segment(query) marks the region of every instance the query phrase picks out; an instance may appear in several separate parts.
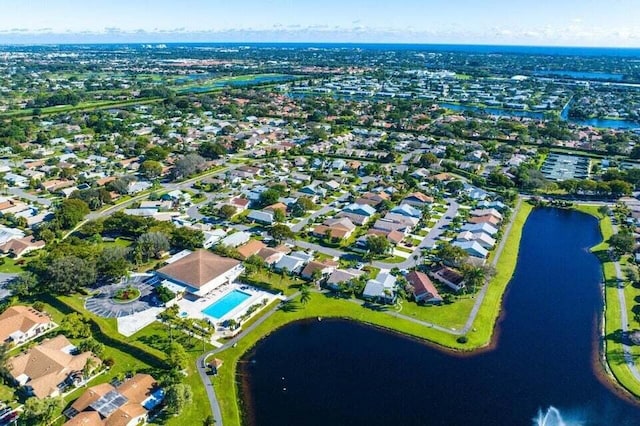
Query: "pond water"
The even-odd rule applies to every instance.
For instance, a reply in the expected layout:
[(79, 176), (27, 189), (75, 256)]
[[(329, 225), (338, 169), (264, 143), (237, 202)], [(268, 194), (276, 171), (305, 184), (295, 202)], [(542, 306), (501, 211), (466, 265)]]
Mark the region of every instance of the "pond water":
[(353, 322), (333, 320), (298, 322), (282, 328), (260, 342), (244, 356), (238, 372), (245, 408), (245, 422), (252, 425), (529, 425), (640, 425), (640, 407), (610, 389), (596, 364), (597, 325), (602, 306), (600, 264), (587, 249), (601, 239), (594, 217), (575, 212), (551, 209), (538, 209), (531, 214), (525, 226), (517, 267), (505, 299), (496, 348), (478, 355), (462, 357), (440, 351), (414, 340)]

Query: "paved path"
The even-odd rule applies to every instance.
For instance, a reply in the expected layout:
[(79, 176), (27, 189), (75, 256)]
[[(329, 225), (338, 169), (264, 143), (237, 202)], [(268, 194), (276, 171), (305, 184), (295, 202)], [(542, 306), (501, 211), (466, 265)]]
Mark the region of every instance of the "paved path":
[[(614, 262), (618, 283), (617, 294), (619, 303), (621, 310), (621, 328), (625, 337), (629, 331), (629, 325), (628, 314), (625, 296), (625, 289), (623, 283), (625, 279), (618, 261)], [(631, 351), (630, 346), (623, 342), (622, 345), (625, 362), (635, 379), (640, 382), (640, 372), (634, 361), (634, 357)], [(617, 234), (618, 230), (616, 225), (612, 225), (613, 232)]]
[[(233, 346), (241, 339), (251, 332), (275, 313), (284, 302), (281, 302), (263, 315), (256, 321), (239, 334), (220, 347), (204, 354), (198, 358), (196, 366), (201, 379), (205, 387), (209, 401), (211, 410), (216, 426), (222, 426), (223, 422), (220, 407), (216, 396), (214, 387), (207, 372), (206, 361), (208, 357), (225, 350)], [(297, 292), (287, 298), (285, 302), (293, 299), (301, 293)]]
[(20, 188), (15, 187), (11, 187), (7, 189), (9, 193), (18, 197), (26, 199), (30, 201), (38, 203), (47, 207), (49, 207), (53, 204), (51, 200), (43, 197), (39, 197), (31, 194)]

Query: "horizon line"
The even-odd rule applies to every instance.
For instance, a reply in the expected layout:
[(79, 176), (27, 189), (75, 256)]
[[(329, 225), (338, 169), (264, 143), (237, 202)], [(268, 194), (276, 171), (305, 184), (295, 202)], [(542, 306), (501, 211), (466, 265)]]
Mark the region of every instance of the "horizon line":
[(449, 46), (472, 47), (510, 47), (533, 48), (572, 49), (609, 49), (632, 50), (640, 50), (640, 45), (635, 47), (625, 46), (566, 45), (528, 44), (491, 43), (433, 42), (397, 41), (390, 42), (378, 41), (319, 41), (314, 41), (96, 41), (58, 42), (6, 42), (0, 41), (0, 47), (9, 46), (64, 46), (87, 45), (187, 45), (209, 44), (228, 45), (343, 45), (392, 45), (415, 46)]

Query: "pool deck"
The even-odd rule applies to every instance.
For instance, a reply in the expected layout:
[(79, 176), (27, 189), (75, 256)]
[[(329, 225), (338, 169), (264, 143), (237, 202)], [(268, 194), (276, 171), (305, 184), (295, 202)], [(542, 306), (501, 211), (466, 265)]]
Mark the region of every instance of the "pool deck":
[[(261, 303), (263, 299), (267, 299), (266, 306), (276, 299), (281, 300), (282, 296), (269, 293), (259, 289), (239, 282), (236, 282), (231, 284), (227, 284), (215, 289), (204, 297), (195, 300), (191, 300), (184, 298), (173, 303), (178, 305), (181, 316), (184, 311), (187, 318), (206, 319), (216, 324), (216, 332), (211, 340), (214, 341), (220, 338), (229, 336), (230, 332), (219, 325), (226, 320), (236, 320), (244, 314), (250, 306)], [(251, 295), (220, 318), (217, 319), (203, 313), (202, 311), (234, 290), (240, 291)], [(263, 309), (257, 309), (251, 316), (258, 313)]]

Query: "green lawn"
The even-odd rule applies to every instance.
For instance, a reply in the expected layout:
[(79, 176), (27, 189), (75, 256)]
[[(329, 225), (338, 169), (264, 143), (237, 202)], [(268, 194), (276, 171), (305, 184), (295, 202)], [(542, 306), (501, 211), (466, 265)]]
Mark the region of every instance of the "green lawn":
[(257, 271), (249, 276), (242, 279), (246, 283), (262, 288), (271, 292), (277, 293), (281, 292), (286, 295), (290, 295), (296, 292), (300, 284), (305, 282), (299, 278), (288, 275), (284, 276), (278, 273), (263, 269), (264, 270)]
[(26, 264), (27, 259), (15, 259), (7, 257), (3, 257), (4, 262), (0, 267), (0, 273), (20, 273), (24, 271), (24, 265), (19, 265), (15, 263), (22, 261)]
[(476, 298), (471, 295), (464, 295), (457, 298), (452, 304), (432, 305), (419, 305), (412, 301), (402, 301), (402, 307), (401, 314), (413, 317), (417, 319), (432, 323), (455, 330), (459, 330), (464, 326), (473, 306)]

